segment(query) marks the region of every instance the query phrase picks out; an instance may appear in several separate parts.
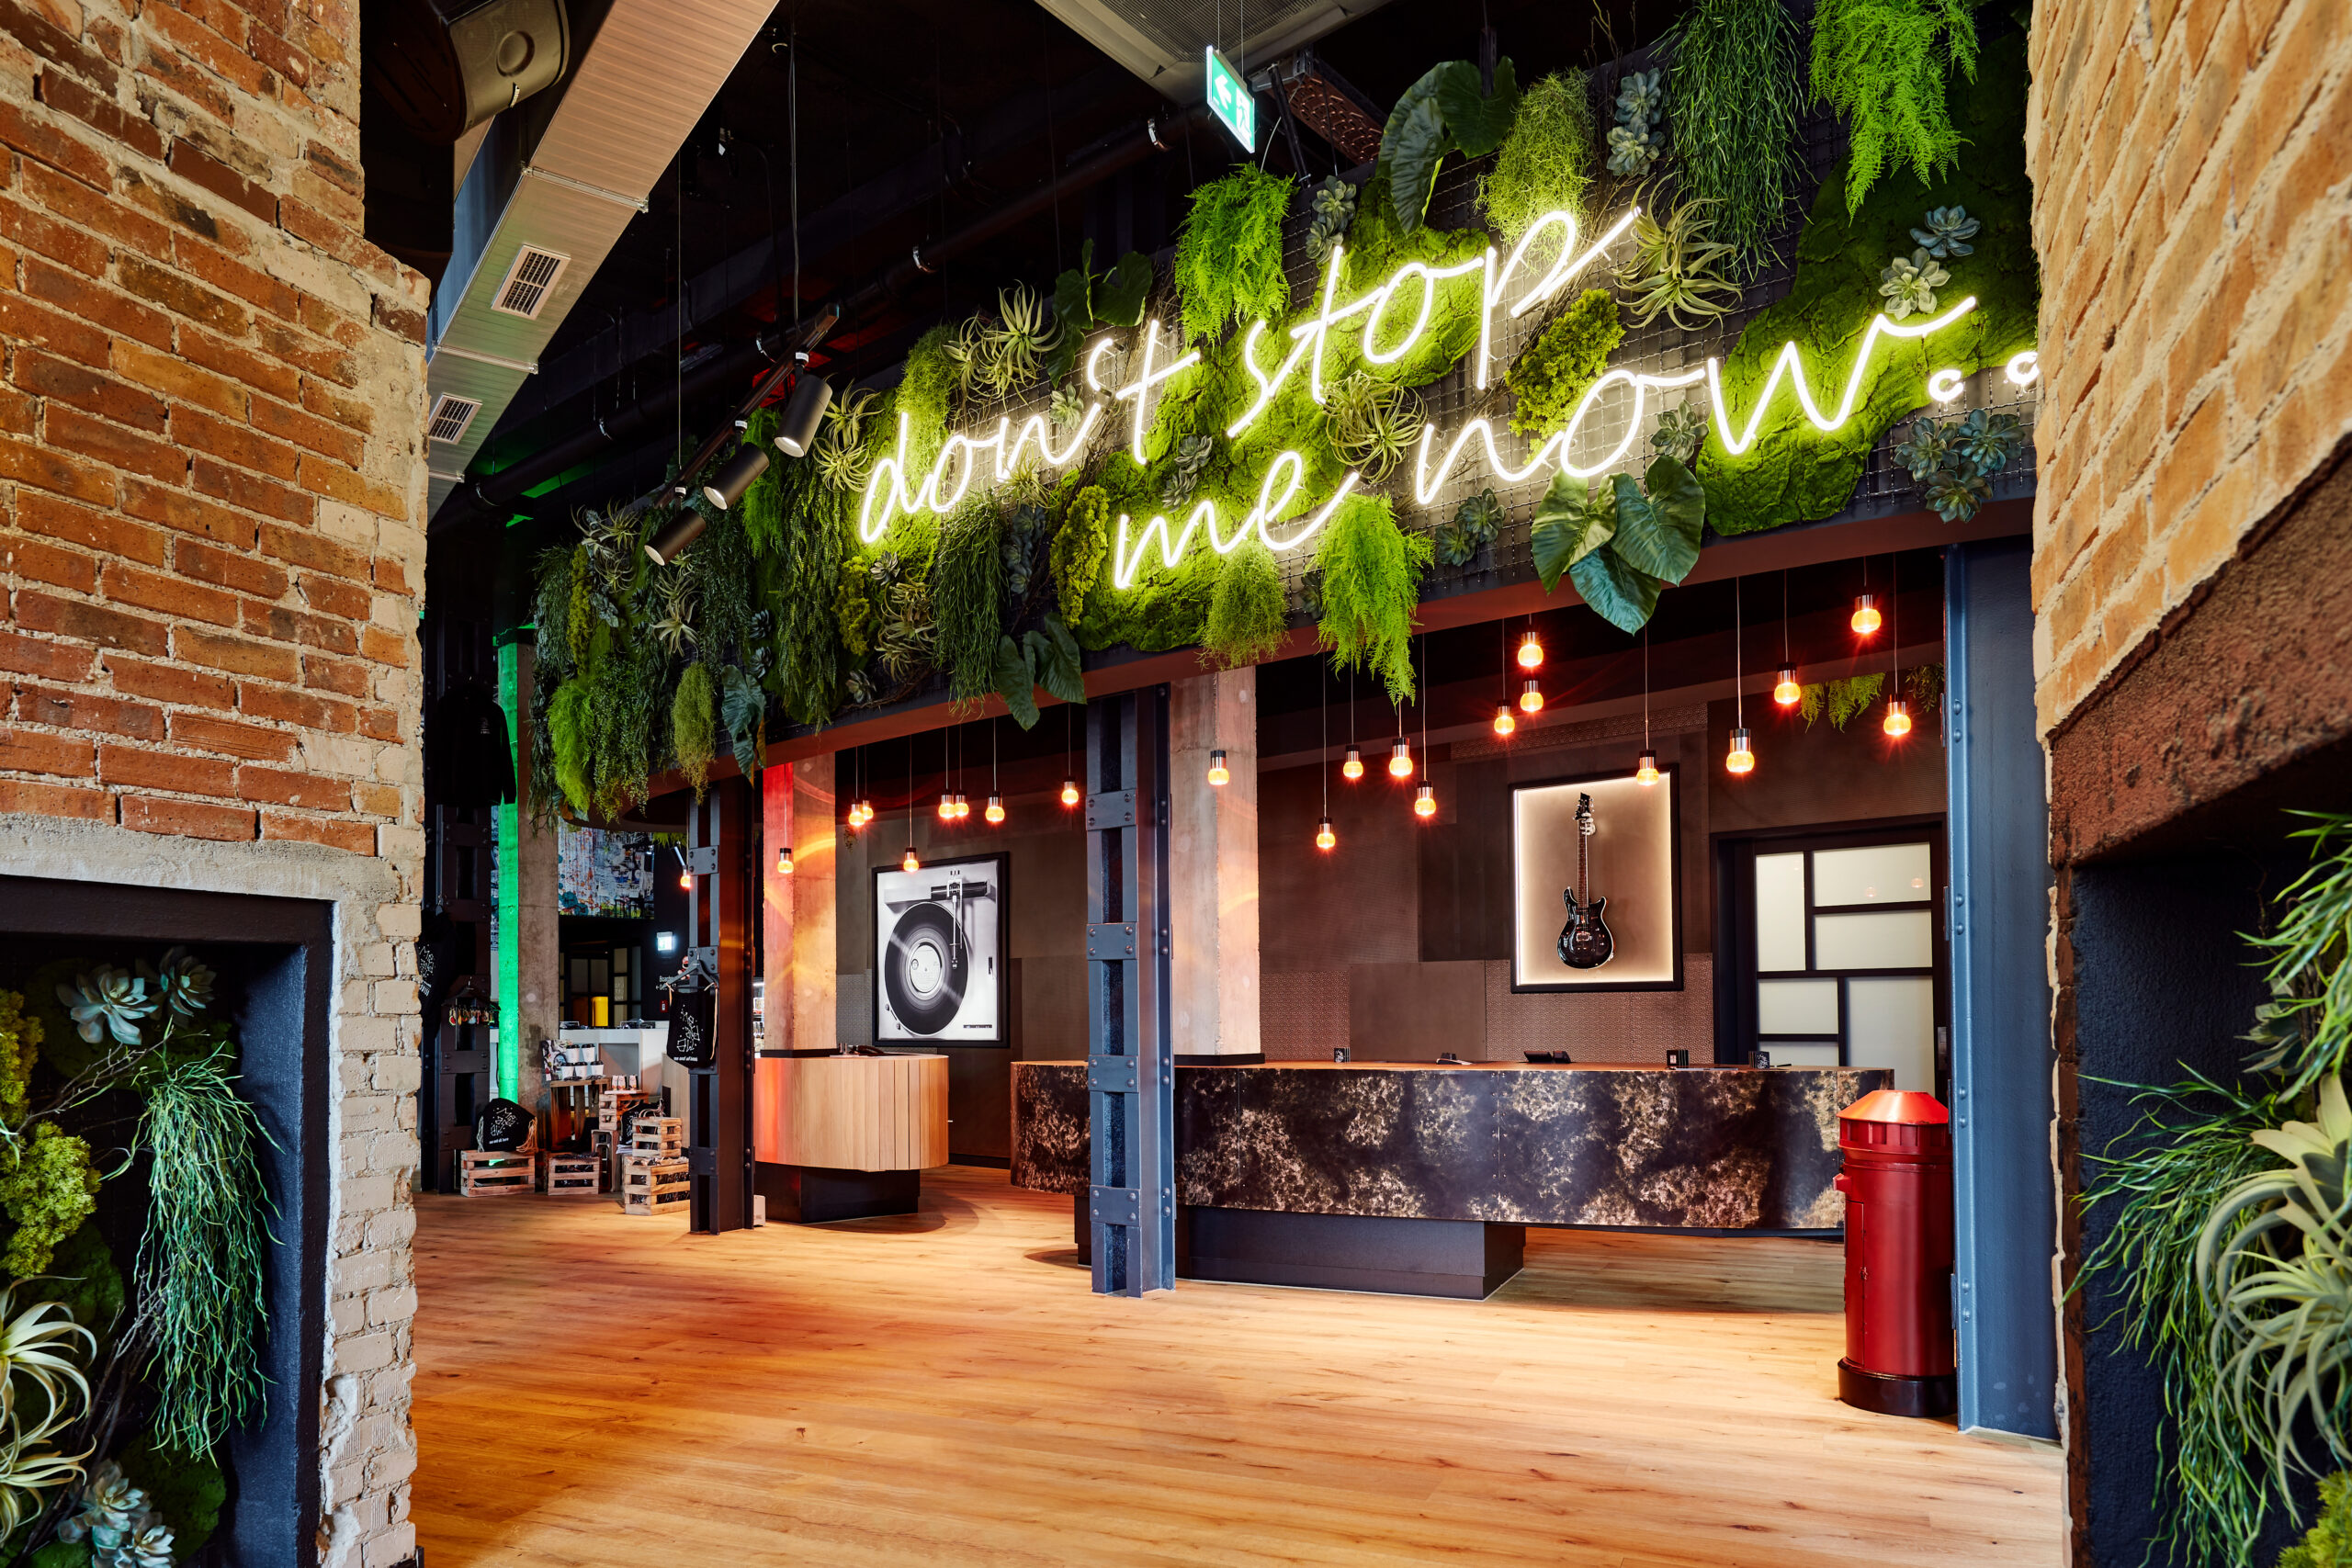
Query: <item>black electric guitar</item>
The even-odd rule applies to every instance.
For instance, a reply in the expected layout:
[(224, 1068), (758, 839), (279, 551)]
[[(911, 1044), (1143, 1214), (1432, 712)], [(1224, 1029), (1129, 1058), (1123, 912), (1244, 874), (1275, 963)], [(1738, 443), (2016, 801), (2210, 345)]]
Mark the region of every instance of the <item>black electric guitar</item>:
[(1563, 890), (1567, 917), (1556, 945), (1560, 961), (1574, 969), (1593, 969), (1606, 964), (1613, 955), (1613, 940), (1602, 918), (1607, 899), (1589, 896), (1588, 841), (1596, 829), (1589, 795), (1581, 795), (1576, 818), (1579, 833), (1578, 849), (1578, 886)]

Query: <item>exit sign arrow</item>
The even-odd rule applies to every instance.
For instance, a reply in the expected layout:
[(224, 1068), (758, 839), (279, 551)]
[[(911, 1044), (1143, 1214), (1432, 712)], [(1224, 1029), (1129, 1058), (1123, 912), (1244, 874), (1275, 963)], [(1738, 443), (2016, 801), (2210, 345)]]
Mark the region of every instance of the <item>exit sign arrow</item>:
[(1254, 152), (1256, 107), (1254, 98), (1242, 75), (1213, 45), (1205, 49), (1206, 100), (1213, 112), (1246, 152)]

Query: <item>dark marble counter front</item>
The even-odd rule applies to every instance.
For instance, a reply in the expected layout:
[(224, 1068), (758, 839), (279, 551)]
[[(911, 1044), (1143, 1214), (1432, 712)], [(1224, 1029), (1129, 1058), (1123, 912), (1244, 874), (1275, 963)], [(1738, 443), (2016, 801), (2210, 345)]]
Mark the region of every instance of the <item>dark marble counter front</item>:
[[(1886, 1070), (1857, 1068), (1669, 1068), (1542, 1066), (1297, 1063), (1178, 1069), (1178, 1199), (1186, 1205), (1278, 1212), (1542, 1224), (1722, 1230), (1826, 1230), (1841, 1223), (1836, 1112), (1892, 1080)], [(1012, 1176), (1016, 1186), (1080, 1194), (1088, 1188), (1088, 1105), (1083, 1062), (1013, 1063)]]

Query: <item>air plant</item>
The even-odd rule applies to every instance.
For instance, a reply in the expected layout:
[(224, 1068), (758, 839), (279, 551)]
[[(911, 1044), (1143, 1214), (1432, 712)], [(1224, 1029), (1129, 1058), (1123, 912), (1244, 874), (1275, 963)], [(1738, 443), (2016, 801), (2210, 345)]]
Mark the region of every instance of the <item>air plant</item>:
[(696, 635), (692, 620), (694, 609), (694, 556), (688, 555), (678, 563), (679, 569), (665, 574), (661, 585), (660, 610), (650, 628), (667, 653), (675, 658), (683, 658), (695, 646)]
[(820, 481), (835, 491), (853, 493), (865, 488), (873, 459), (865, 446), (865, 425), (879, 400), (873, 390), (858, 390), (834, 400), (827, 410), (822, 430), (810, 456)]
[(961, 321), (940, 344), (940, 352), (948, 363), (953, 389), (958, 402), (969, 400), (984, 386), (985, 343), (993, 329), (984, 317), (975, 315)]
[(1331, 385), (1323, 411), (1327, 430), (1334, 449), (1369, 482), (1378, 485), (1405, 456), (1425, 422), (1421, 400), (1409, 390), (1375, 380), (1366, 372), (1358, 368)]
[(1950, 275), (1925, 248), (1916, 250), (1909, 258), (1895, 256), (1883, 271), (1879, 292), (1890, 301), (1886, 314), (1897, 322), (1915, 313), (1933, 314), (1938, 302), (1934, 290), (1950, 283)]
[(1930, 209), (1925, 217), (1926, 229), (1914, 228), (1909, 231), (1916, 243), (1930, 256), (1939, 260), (1963, 257), (1973, 254), (1973, 247), (1966, 243), (1979, 232), (1981, 224), (1961, 206)]
[(1626, 263), (1616, 271), (1617, 281), (1633, 295), (1628, 306), (1637, 325), (1646, 326), (1662, 315), (1682, 332), (1695, 332), (1705, 323), (1722, 318), (1741, 298), (1741, 289), (1723, 271), (1735, 248), (1713, 239), (1708, 202), (1693, 198), (1679, 204), (1662, 225), (1645, 207), (1635, 218), (1633, 229), (1634, 246)]
[[(67, 1455), (58, 1452), (53, 1439), (88, 1408), (91, 1394), (85, 1369), (96, 1346), (95, 1335), (74, 1321), (62, 1303), (42, 1300), (17, 1311), (14, 1286), (0, 1289), (0, 1535), (9, 1535), (40, 1509), (40, 1493), (69, 1483), (80, 1475), (85, 1454)], [(40, 1393), (38, 1409), (28, 1394)]]
[(973, 359), (978, 382), (992, 395), (1002, 396), (1038, 378), (1045, 356), (1059, 343), (1062, 328), (1050, 312), (1043, 298), (1023, 286), (998, 292), (999, 324), (984, 328), (977, 337)]

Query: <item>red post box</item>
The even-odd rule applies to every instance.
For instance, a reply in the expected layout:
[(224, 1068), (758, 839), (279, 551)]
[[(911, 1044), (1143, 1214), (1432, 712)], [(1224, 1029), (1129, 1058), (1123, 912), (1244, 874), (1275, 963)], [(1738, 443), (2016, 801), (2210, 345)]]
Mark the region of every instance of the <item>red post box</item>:
[(1949, 1414), (1957, 1406), (1951, 1281), (1954, 1258), (1952, 1157), (1948, 1110), (1930, 1094), (1883, 1089), (1838, 1112), (1843, 1168), (1835, 1187), (1846, 1195), (1845, 1246), (1846, 1355), (1838, 1364), (1839, 1398), (1857, 1408), (1897, 1416), (1929, 1416)]

